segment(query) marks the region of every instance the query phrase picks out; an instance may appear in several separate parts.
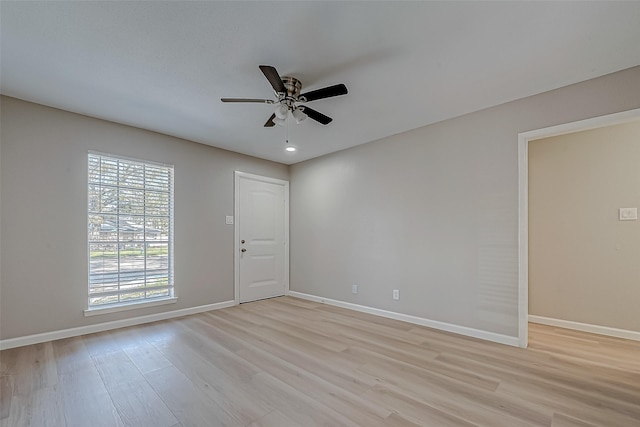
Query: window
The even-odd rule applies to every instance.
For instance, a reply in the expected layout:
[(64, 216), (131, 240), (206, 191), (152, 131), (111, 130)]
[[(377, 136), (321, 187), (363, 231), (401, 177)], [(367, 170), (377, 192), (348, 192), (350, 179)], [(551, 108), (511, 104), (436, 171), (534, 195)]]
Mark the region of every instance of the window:
[(173, 297), (173, 166), (163, 165), (93, 153), (88, 154), (88, 228), (89, 284), (88, 303), (89, 309), (145, 302)]

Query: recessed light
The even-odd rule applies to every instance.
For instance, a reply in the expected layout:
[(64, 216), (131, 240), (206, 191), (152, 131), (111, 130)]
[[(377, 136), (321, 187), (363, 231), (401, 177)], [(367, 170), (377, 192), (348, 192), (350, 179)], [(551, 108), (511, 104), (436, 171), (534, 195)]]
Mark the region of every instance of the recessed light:
[(296, 148), (292, 146), (287, 146), (285, 149), (286, 151), (291, 152), (295, 152), (296, 150)]

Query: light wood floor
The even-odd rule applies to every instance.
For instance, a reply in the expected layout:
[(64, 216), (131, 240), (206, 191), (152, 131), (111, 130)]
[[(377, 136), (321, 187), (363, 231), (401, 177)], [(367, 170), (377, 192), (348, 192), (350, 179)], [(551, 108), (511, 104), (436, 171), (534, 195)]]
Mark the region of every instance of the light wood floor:
[(0, 426), (134, 426), (138, 427), (203, 426), (488, 426), (495, 427), (542, 426), (565, 427), (614, 426), (640, 427), (640, 343), (531, 324), (529, 349), (523, 350), (431, 330), (427, 328), (288, 297), (284, 297), (167, 321), (7, 350), (0, 353)]

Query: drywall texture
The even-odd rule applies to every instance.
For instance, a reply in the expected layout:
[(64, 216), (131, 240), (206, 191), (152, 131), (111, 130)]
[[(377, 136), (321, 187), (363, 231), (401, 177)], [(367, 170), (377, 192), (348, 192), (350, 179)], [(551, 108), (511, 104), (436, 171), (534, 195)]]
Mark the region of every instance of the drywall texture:
[[(640, 107), (640, 66), (623, 71), (438, 123), (291, 166), (291, 290), (517, 337), (518, 290), (518, 133)], [(400, 301), (392, 300), (392, 289), (400, 289)], [(351, 294), (351, 284), (359, 284), (358, 295)], [(424, 102), (439, 102), (435, 98)]]
[[(0, 336), (4, 339), (214, 303), (233, 299), (233, 226), (225, 225), (225, 215), (234, 215), (234, 170), (238, 170), (288, 180), (288, 166), (278, 164), (163, 135), (5, 97), (1, 101), (1, 180), (2, 188), (1, 223), (3, 264), (1, 281)], [(179, 301), (175, 304), (84, 318), (83, 311), (87, 305), (87, 150), (97, 151), (175, 165), (175, 284)]]
[(640, 299), (640, 221), (620, 221), (618, 209), (622, 207), (640, 207), (640, 121), (538, 140), (529, 142), (529, 300), (530, 314), (559, 319), (636, 331), (640, 331), (640, 311), (637, 306)]

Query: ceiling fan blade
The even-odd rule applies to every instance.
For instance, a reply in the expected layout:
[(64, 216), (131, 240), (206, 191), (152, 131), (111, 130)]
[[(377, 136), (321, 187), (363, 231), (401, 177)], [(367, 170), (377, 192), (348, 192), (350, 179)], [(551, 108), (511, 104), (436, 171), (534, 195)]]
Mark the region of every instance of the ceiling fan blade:
[(330, 123), (333, 119), (317, 111), (305, 106), (300, 106), (299, 108), (310, 118), (324, 125), (326, 125)]
[(263, 99), (240, 98), (221, 98), (222, 103), (223, 102), (232, 103), (260, 103), (273, 104), (274, 102), (273, 100)]
[(283, 82), (280, 76), (275, 68), (271, 66), (264, 65), (260, 65), (259, 67), (275, 91), (279, 93), (285, 93), (287, 92)]
[(275, 126), (275, 122), (273, 121), (276, 116), (274, 112), (264, 125), (264, 127), (271, 127)]
[(347, 94), (348, 90), (344, 84), (340, 84), (331, 86), (308, 92), (300, 95), (301, 99), (303, 96), (307, 101), (311, 101)]

